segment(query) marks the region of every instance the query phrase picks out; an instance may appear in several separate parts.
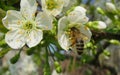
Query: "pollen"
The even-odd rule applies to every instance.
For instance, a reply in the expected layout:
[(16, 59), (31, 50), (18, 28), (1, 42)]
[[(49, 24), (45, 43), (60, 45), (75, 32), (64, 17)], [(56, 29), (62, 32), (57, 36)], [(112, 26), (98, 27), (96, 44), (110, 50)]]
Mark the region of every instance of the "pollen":
[(47, 9), (51, 10), (55, 8), (56, 8), (57, 4), (55, 0), (49, 0), (45, 3), (47, 4)]
[(48, 26), (44, 27), (47, 29), (48, 29)]
[(35, 15), (35, 13), (31, 15), (34, 17)]
[(12, 28), (8, 29), (12, 31)]
[(85, 31), (86, 30), (90, 29), (88, 27), (84, 27)]
[(8, 15), (12, 14), (11, 13), (11, 11), (8, 11)]
[(17, 39), (16, 42), (19, 42), (21, 40)]
[(4, 22), (7, 24), (5, 25), (8, 25), (8, 21)]
[(36, 6), (38, 6), (38, 3), (36, 3)]
[(26, 21), (23, 25), (23, 29), (26, 30), (30, 30), (34, 28), (35, 28), (35, 26), (34, 22), (30, 21)]
[(31, 38), (28, 39), (31, 41)]
[(83, 40), (88, 40), (88, 37), (84, 37)]
[(23, 34), (23, 32), (21, 31), (19, 31), (18, 34)]
[(20, 20), (16, 23), (19, 25), (20, 25)]

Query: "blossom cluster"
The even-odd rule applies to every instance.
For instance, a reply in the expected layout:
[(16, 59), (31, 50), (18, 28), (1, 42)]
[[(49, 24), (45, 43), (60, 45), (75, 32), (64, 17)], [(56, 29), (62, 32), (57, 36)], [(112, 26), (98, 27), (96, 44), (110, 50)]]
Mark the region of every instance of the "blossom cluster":
[[(30, 48), (35, 46), (39, 44), (43, 38), (43, 30), (52, 30), (53, 26), (53, 21), (56, 16), (61, 14), (62, 13), (64, 8), (68, 8), (66, 7), (70, 5), (68, 4), (71, 4), (71, 0), (41, 0), (42, 10), (43, 11), (39, 11), (36, 15), (37, 7), (38, 4), (37, 4), (36, 0), (21, 0), (20, 7), (20, 11), (12, 10), (8, 10), (6, 15), (2, 20), (3, 24), (9, 31), (6, 33), (5, 38), (6, 43), (12, 48), (15, 49), (19, 49), (26, 45)], [(73, 28), (73, 27), (79, 30), (79, 32), (83, 34), (84, 35), (83, 37), (84, 43), (86, 43), (90, 41), (91, 37), (91, 32), (87, 26), (86, 25), (89, 19), (88, 18), (86, 15), (86, 9), (80, 6), (76, 6), (75, 8), (68, 13), (67, 14), (67, 15), (61, 17), (58, 21), (57, 28), (58, 26), (57, 36), (58, 36), (57, 38), (60, 45), (63, 49), (68, 50), (70, 47), (71, 42), (70, 39), (70, 35), (69, 33), (71, 28)]]

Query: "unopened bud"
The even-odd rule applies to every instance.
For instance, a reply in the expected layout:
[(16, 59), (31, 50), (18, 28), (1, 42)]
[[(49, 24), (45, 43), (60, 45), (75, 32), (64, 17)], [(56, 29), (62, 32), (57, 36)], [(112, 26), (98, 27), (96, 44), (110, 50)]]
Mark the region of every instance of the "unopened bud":
[(94, 22), (89, 22), (88, 25), (90, 28), (97, 29), (104, 29), (108, 26), (102, 21), (92, 21)]
[(107, 3), (106, 4), (106, 9), (108, 12), (112, 12), (116, 11), (116, 8), (114, 4), (109, 2)]
[(103, 9), (99, 7), (98, 6), (97, 10), (100, 14), (105, 15), (105, 13)]
[(98, 29), (104, 29), (108, 26), (104, 23), (106, 22), (100, 21), (98, 21), (98, 27), (97, 25)]

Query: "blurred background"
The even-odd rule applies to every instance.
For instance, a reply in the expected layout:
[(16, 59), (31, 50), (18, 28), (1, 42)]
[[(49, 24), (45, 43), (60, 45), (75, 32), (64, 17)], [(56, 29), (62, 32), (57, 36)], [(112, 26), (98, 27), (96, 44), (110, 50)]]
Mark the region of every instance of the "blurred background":
[[(8, 46), (5, 42), (4, 39), (5, 34), (8, 30), (4, 27), (1, 20), (6, 15), (6, 11), (9, 10), (20, 10), (20, 0), (0, 0), (0, 75), (120, 75), (120, 0), (74, 0), (69, 0), (74, 2), (72, 3), (71, 3), (69, 7), (65, 8), (64, 9), (62, 13), (63, 13), (71, 8), (77, 4), (78, 5), (85, 7), (87, 11), (87, 15), (89, 18), (89, 22), (87, 26), (89, 27), (92, 33), (92, 37), (90, 42), (89, 43), (85, 45), (83, 54), (79, 57), (74, 58), (74, 55), (71, 54), (71, 52), (67, 52), (58, 47), (56, 44), (52, 43), (49, 46), (49, 50), (47, 54), (46, 53), (46, 48), (43, 46), (39, 45), (31, 49), (22, 48), (24, 49), (22, 51), (19, 57), (17, 54), (18, 52), (19, 54), (19, 50), (13, 50), (10, 48)], [(38, 11), (42, 11), (41, 7), (40, 0), (37, 0), (38, 4)], [(99, 27), (95, 27), (96, 23), (101, 25)], [(50, 65), (46, 64), (46, 57), (48, 57), (48, 59), (47, 63), (50, 63), (48, 64)], [(107, 3), (111, 3), (114, 5), (107, 5)], [(99, 23), (99, 21), (105, 22), (103, 23)], [(14, 65), (11, 61), (15, 62)]]

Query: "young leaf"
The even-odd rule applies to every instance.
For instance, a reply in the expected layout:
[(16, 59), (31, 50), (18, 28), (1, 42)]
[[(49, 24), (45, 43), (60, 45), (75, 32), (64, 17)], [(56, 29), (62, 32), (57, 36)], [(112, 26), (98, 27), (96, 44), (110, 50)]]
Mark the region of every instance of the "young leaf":
[(10, 61), (13, 65), (14, 64), (17, 62), (20, 57), (20, 53), (16, 54), (12, 59), (11, 57)]

